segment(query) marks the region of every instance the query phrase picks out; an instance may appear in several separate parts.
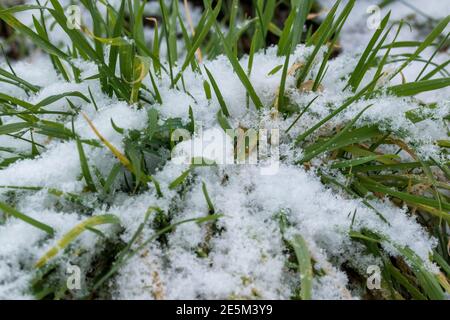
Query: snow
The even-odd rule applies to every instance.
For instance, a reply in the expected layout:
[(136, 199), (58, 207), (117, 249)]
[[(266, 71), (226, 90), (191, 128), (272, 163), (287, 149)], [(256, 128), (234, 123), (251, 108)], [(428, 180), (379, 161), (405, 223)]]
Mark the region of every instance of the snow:
[[(406, 41), (423, 41), (432, 29), (429, 25), (434, 26), (439, 21), (447, 16), (450, 11), (450, 2), (437, 0), (427, 1), (424, 7), (424, 0), (397, 0), (380, 9), (380, 15), (381, 19), (389, 12), (391, 12), (390, 20), (399, 22), (402, 20), (410, 24), (411, 28), (407, 25), (404, 26), (398, 36), (397, 40)], [(370, 0), (358, 0), (341, 33), (340, 45), (344, 52), (351, 54), (362, 52), (372, 36), (374, 30), (369, 29), (367, 25), (370, 15), (368, 11), (369, 7), (379, 5), (380, 1)], [(427, 102), (434, 102), (444, 100), (448, 100), (450, 93), (449, 87), (443, 89), (431, 92), (422, 93), (417, 97)], [(402, 72), (408, 82), (415, 80), (417, 76), (425, 65), (421, 62), (413, 62)], [(438, 52), (433, 61), (439, 65), (449, 60), (449, 56), (448, 51)], [(413, 53), (416, 48), (393, 48), (391, 54), (409, 53)], [(426, 61), (434, 52), (434, 47), (426, 49), (421, 55)], [(327, 0), (320, 0), (321, 5), (325, 8), (331, 8), (335, 1)], [(395, 32), (391, 32), (386, 41), (387, 44), (394, 40)], [(441, 34), (446, 35), (450, 30), (450, 25)], [(395, 80), (401, 84), (401, 76), (397, 76)], [(430, 65), (423, 75), (432, 70)], [(429, 24), (431, 18), (434, 22)]]
[[(194, 224), (187, 224), (180, 227), (169, 237), (169, 247), (163, 254), (150, 247), (151, 262), (160, 258), (158, 265), (169, 264), (170, 268), (159, 270), (160, 276), (165, 287), (165, 298), (172, 299), (213, 299), (237, 297), (254, 297), (254, 291), (263, 299), (287, 299), (290, 295), (288, 273), (284, 264), (285, 257), (276, 214), (282, 210), (289, 213), (288, 218), (294, 225), (289, 232), (302, 234), (317, 254), (316, 258), (320, 264), (328, 265), (331, 259), (338, 259), (341, 264), (357, 255), (353, 254), (355, 245), (348, 237), (352, 211), (358, 211), (354, 229), (369, 228), (387, 234), (396, 243), (409, 246), (425, 260), (435, 242), (429, 238), (417, 223), (406, 215), (404, 210), (400, 210), (387, 203), (379, 204), (379, 208), (390, 222), (392, 227), (387, 227), (373, 212), (362, 205), (359, 201), (349, 200), (326, 189), (315, 176), (291, 166), (282, 166), (275, 176), (261, 176), (257, 167), (238, 167), (228, 169), (200, 169), (195, 183), (181, 205), (184, 209), (178, 212), (176, 221), (198, 216), (198, 212), (207, 212), (207, 207), (201, 191), (201, 181), (205, 181), (217, 211), (225, 215), (218, 222), (218, 226), (226, 230), (211, 241), (211, 254), (206, 258), (199, 258), (195, 252), (196, 246), (202, 242), (205, 230)], [(316, 298), (349, 298), (347, 290), (336, 291), (335, 288), (344, 288), (347, 281), (345, 274), (331, 267), (331, 272), (323, 280)], [(121, 273), (118, 282), (130, 287), (128, 280), (150, 261), (145, 258), (127, 265)], [(142, 298), (143, 291), (131, 297), (129, 290), (119, 291), (117, 298)], [(230, 177), (226, 185), (221, 184), (225, 172)], [(365, 254), (359, 251), (358, 258)], [(151, 291), (146, 296), (151, 299)]]
[(75, 143), (71, 142), (67, 143), (61, 143), (55, 146), (46, 152), (44, 156), (36, 159), (21, 160), (1, 171), (0, 172), (0, 180), (2, 185), (11, 186), (27, 186), (48, 187), (59, 188), (65, 191), (81, 191), (82, 183), (77, 178), (79, 171), (80, 165)]
[[(322, 84), (323, 90), (309, 111), (281, 141), (280, 150), (285, 156), (275, 175), (261, 175), (261, 165), (231, 164), (233, 155), (227, 151), (232, 143), (216, 121), (216, 114), (220, 107), (214, 92), (211, 102), (206, 99), (202, 85), (207, 73), (198, 74), (186, 69), (184, 76), (186, 90), (192, 96), (171, 87), (167, 76), (158, 82), (163, 104), (139, 108), (103, 95), (97, 81), (65, 82), (56, 75), (49, 60), (39, 53), (12, 66), (18, 75), (41, 88), (38, 93), (29, 97), (21, 90), (0, 82), (0, 92), (34, 103), (52, 95), (76, 90), (89, 97), (90, 87), (99, 109), (78, 98), (70, 98), (92, 121), (101, 134), (119, 150), (123, 150), (123, 137), (112, 128), (111, 119), (119, 127), (129, 130), (145, 128), (148, 110), (155, 107), (163, 119), (179, 117), (189, 122), (188, 111), (191, 106), (198, 126), (202, 128), (210, 152), (201, 153), (199, 131), (192, 139), (178, 145), (171, 160), (154, 175), (161, 185), (163, 197), (159, 198), (152, 189), (136, 196), (116, 192), (110, 207), (96, 207), (95, 214), (112, 213), (119, 217), (124, 228), (121, 239), (128, 242), (142, 221), (148, 208), (154, 206), (172, 215), (173, 222), (207, 215), (208, 208), (202, 188), (204, 182), (216, 210), (223, 215), (216, 223), (221, 232), (209, 240), (210, 254), (206, 257), (199, 256), (197, 250), (209, 236), (211, 224), (184, 223), (168, 235), (168, 243), (164, 247), (155, 242), (148, 244), (143, 253), (135, 256), (122, 268), (111, 284), (114, 299), (215, 299), (240, 298), (289, 299), (298, 285), (298, 275), (286, 267), (287, 258), (277, 215), (283, 211), (291, 224), (286, 233), (287, 238), (300, 233), (305, 240), (319, 268), (326, 270), (324, 277), (314, 277), (313, 299), (342, 299), (359, 298), (358, 293), (349, 290), (347, 277), (340, 267), (347, 262), (364, 272), (368, 265), (380, 263), (349, 238), (352, 214), (356, 212), (353, 230), (371, 229), (386, 236), (394, 243), (409, 247), (426, 262), (430, 270), (437, 271), (428, 258), (436, 243), (405, 209), (397, 207), (387, 200), (372, 200), (371, 204), (390, 222), (389, 226), (362, 203), (322, 184), (315, 169), (308, 171), (293, 164), (298, 155), (291, 148), (291, 139), (313, 125), (343, 103), (352, 93), (343, 90), (346, 76), (353, 70), (358, 60), (355, 54), (369, 39), (371, 32), (360, 27), (366, 18), (363, 13), (369, 1), (358, 1), (355, 16), (344, 30), (341, 43), (345, 52), (329, 63), (329, 70)], [(0, 298), (32, 299), (28, 286), (33, 274), (33, 265), (62, 235), (85, 218), (78, 212), (63, 206), (45, 189), (32, 195), (21, 191), (16, 199), (17, 209), (55, 228), (55, 239), (48, 239), (43, 232), (17, 219), (9, 218), (0, 228)], [(443, 157), (433, 145), (434, 140), (448, 139), (446, 125), (436, 120), (450, 111), (449, 88), (423, 95), (423, 99), (439, 102), (431, 112), (436, 117), (413, 124), (404, 113), (420, 107), (419, 100), (395, 97), (386, 93), (379, 97), (355, 103), (327, 124), (328, 129), (351, 120), (367, 105), (374, 104), (355, 125), (378, 123), (382, 129), (391, 130), (416, 146), (422, 156)], [(46, 148), (39, 157), (18, 161), (0, 171), (0, 186), (13, 186), (55, 188), (65, 192), (82, 193), (84, 186), (76, 143), (53, 141), (38, 137)], [(272, 113), (257, 113), (252, 103), (246, 108), (246, 91), (226, 58), (220, 55), (216, 60), (204, 62), (217, 82), (231, 115), (230, 121), (234, 127), (242, 126), (287, 129), (295, 118), (273, 120)], [(268, 73), (285, 60), (276, 56), (275, 46), (255, 55), (250, 80), (265, 106), (272, 105), (280, 82), (281, 70), (272, 76)], [(89, 165), (96, 166), (105, 176), (117, 161), (107, 149), (84, 145)], [(219, 165), (192, 169), (189, 183), (182, 195), (168, 186), (185, 171), (191, 158), (201, 156), (214, 161)], [(317, 93), (301, 93), (293, 87), (294, 79), (289, 77), (287, 85), (292, 102), (304, 107)], [(75, 132), (83, 139), (98, 139), (84, 119), (79, 115), (74, 121)], [(82, 263), (89, 265), (89, 260), (97, 250), (95, 234), (87, 233), (77, 243), (93, 251)], [(450, 10), (445, 1), (429, 1), (428, 14), (439, 17)], [(25, 150), (30, 145), (2, 135), (0, 145)], [(95, 64), (76, 61), (83, 69), (83, 79), (95, 73)], [(302, 61), (309, 52), (304, 46), (298, 46), (290, 61)], [(48, 110), (71, 111), (63, 99), (48, 106)], [(157, 232), (148, 224), (144, 229), (140, 241), (149, 238)], [(393, 9), (395, 20), (409, 15), (408, 9)], [(408, 80), (422, 68), (414, 65), (404, 73)], [(0, 189), (0, 200), (8, 201), (8, 189)], [(67, 41), (58, 30), (53, 30), (56, 41)], [(391, 246), (384, 244), (385, 248), (395, 256), (399, 253)], [(25, 13), (20, 13), (21, 21), (32, 21)], [(245, 70), (249, 57), (242, 57), (241, 63)], [(14, 122), (14, 118), (2, 117), (5, 124)], [(76, 257), (64, 257), (70, 261), (81, 263)], [(43, 115), (44, 119), (56, 119), (55, 115)], [(72, 123), (68, 121), (64, 124), (71, 130)], [(151, 88), (150, 80), (145, 79), (144, 83)], [(414, 39), (421, 34), (411, 34)], [(148, 12), (155, 10), (149, 5)]]

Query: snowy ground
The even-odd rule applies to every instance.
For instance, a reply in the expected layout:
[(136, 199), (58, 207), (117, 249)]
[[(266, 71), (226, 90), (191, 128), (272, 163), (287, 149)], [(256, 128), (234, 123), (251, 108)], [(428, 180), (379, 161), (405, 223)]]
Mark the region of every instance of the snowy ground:
[[(295, 137), (330, 112), (329, 106), (339, 106), (350, 94), (342, 90), (346, 83), (343, 79), (353, 70), (372, 33), (366, 26), (366, 8), (375, 1), (359, 1), (341, 36), (342, 54), (332, 61), (323, 85), (323, 91), (310, 110), (279, 144), (283, 159), (274, 174), (260, 174), (265, 165), (221, 165), (195, 168), (191, 174), (189, 186), (181, 192), (169, 188), (170, 183), (182, 174), (189, 166), (169, 162), (154, 175), (161, 185), (163, 197), (159, 199), (153, 190), (137, 195), (115, 193), (111, 207), (96, 207), (96, 215), (110, 213), (118, 216), (124, 229), (121, 240), (128, 242), (141, 223), (148, 208), (154, 206), (172, 214), (175, 221), (207, 215), (208, 207), (202, 188), (204, 182), (217, 213), (223, 214), (216, 224), (223, 231), (209, 240), (209, 257), (201, 257), (196, 250), (209, 234), (208, 224), (185, 223), (168, 235), (168, 244), (164, 248), (157, 242), (149, 244), (141, 255), (134, 256), (110, 283), (114, 299), (153, 299), (244, 298), (289, 299), (298, 283), (298, 276), (286, 270), (286, 255), (277, 217), (282, 211), (290, 222), (286, 237), (300, 233), (308, 244), (316, 263), (313, 268), (325, 270), (325, 276), (313, 278), (313, 299), (338, 299), (359, 298), (359, 292), (349, 289), (347, 276), (339, 267), (347, 263), (364, 273), (368, 266), (381, 263), (349, 238), (348, 232), (352, 221), (352, 213), (357, 212), (353, 229), (368, 228), (382, 233), (398, 244), (411, 247), (425, 262), (436, 243), (413, 218), (406, 214), (406, 208), (399, 208), (388, 201), (375, 200), (371, 202), (391, 224), (387, 226), (376, 214), (361, 202), (323, 185), (314, 170), (308, 171), (294, 164), (302, 152), (290, 150), (290, 137)], [(140, 130), (145, 127), (148, 108), (157, 108), (163, 118), (179, 117), (188, 123), (190, 106), (203, 131), (222, 130), (216, 120), (216, 114), (220, 107), (218, 101), (206, 99), (203, 86), (206, 77), (186, 70), (184, 78), (186, 89), (192, 96), (170, 88), (169, 78), (158, 82), (163, 104), (139, 109), (105, 96), (97, 80), (88, 80), (79, 84), (63, 82), (55, 72), (49, 60), (39, 52), (12, 65), (19, 76), (43, 89), (29, 97), (15, 87), (0, 82), (0, 92), (35, 103), (55, 94), (76, 90), (88, 96), (91, 89), (99, 110), (78, 98), (72, 99), (87, 115), (106, 139), (122, 151), (123, 145), (122, 136), (111, 126), (111, 118), (119, 128)], [(38, 192), (18, 192), (15, 201), (16, 209), (56, 229), (56, 236), (50, 240), (39, 230), (17, 219), (8, 219), (0, 228), (0, 298), (26, 299), (33, 298), (28, 289), (35, 262), (64, 234), (84, 219), (75, 208), (60, 203), (59, 199), (44, 189)], [(84, 187), (76, 143), (35, 138), (47, 148), (38, 158), (19, 161), (0, 171), (0, 186), (26, 186), (53, 188), (69, 193), (82, 193)], [(418, 102), (408, 98), (386, 96), (355, 104), (331, 122), (330, 126), (353, 119), (364, 105), (374, 104), (358, 122), (358, 126), (374, 122), (394, 128), (406, 141), (416, 144), (422, 155), (441, 157), (432, 141), (448, 138), (446, 123), (430, 120), (414, 124), (405, 117), (405, 112), (419, 107)], [(204, 62), (216, 79), (231, 114), (233, 127), (257, 123), (263, 128), (278, 128), (283, 133), (295, 118), (280, 120), (267, 113), (262, 115), (245, 108), (246, 92), (226, 57)], [(256, 54), (251, 81), (264, 105), (273, 103), (282, 72), (269, 76), (270, 71), (285, 61), (272, 49)], [(76, 244), (87, 254), (61, 255), (58, 261), (86, 267), (99, 247), (95, 233), (83, 233)], [(106, 148), (84, 147), (89, 163), (106, 176), (117, 161)], [(450, 87), (420, 96), (426, 102), (437, 102), (437, 107), (431, 111), (438, 117), (448, 113), (450, 105)], [(438, 19), (450, 14), (450, 1), (430, 0), (422, 7), (423, 12)], [(84, 139), (97, 139), (82, 116), (74, 120), (75, 131)], [(0, 146), (28, 150), (29, 143), (1, 135)], [(399, 37), (403, 40), (421, 40), (427, 34), (413, 25), (413, 31), (405, 28)], [(397, 3), (391, 7), (394, 20), (408, 17), (413, 11), (402, 3)], [(292, 99), (300, 105), (309, 102), (316, 94), (301, 94), (292, 91)], [(80, 61), (85, 79), (97, 73), (95, 65)], [(410, 82), (424, 65), (417, 63), (403, 73)], [(50, 105), (47, 110), (71, 111), (64, 99)], [(307, 50), (300, 45), (290, 61), (301, 61)], [(150, 237), (156, 231), (148, 225), (142, 233), (142, 240)], [(441, 52), (435, 59), (441, 63), (449, 59), (448, 52)], [(0, 190), (0, 200), (5, 201), (10, 197), (8, 189)], [(24, 22), (31, 18), (23, 11), (18, 15)], [(425, 18), (417, 14), (415, 22), (422, 23)], [(107, 233), (113, 231), (107, 227), (98, 227)], [(386, 250), (396, 253), (395, 249), (386, 245)], [(240, 63), (246, 67), (247, 61), (245, 56)], [(423, 1), (408, 1), (416, 6)], [(437, 270), (430, 261), (429, 270)], [(96, 206), (96, 199), (89, 199), (92, 205)], [(57, 115), (46, 115), (50, 119), (56, 119)], [(325, 7), (332, 1), (321, 1)]]

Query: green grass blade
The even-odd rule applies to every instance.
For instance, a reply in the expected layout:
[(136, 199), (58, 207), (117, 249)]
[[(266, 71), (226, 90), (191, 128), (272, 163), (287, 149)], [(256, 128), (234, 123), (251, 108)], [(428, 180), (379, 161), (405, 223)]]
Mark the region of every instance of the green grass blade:
[(182, 184), (186, 179), (189, 175), (191, 171), (192, 168), (189, 168), (180, 175), (180, 176), (170, 183), (169, 188), (170, 189), (172, 190), (176, 188)]
[(312, 268), (311, 257), (306, 243), (302, 237), (298, 234), (293, 237), (293, 239), (290, 243), (294, 249), (298, 264), (298, 269), (299, 269), (301, 285), (300, 296), (302, 300), (311, 300), (312, 296), (312, 286), (313, 272)]
[(213, 214), (215, 213), (215, 209), (211, 199), (207, 190), (206, 184), (203, 181), (202, 184), (202, 190), (206, 201), (208, 206), (209, 212), (209, 214)]
[(223, 114), (227, 117), (231, 116), (230, 115), (226, 104), (218, 86), (214, 78), (206, 66), (204, 66), (204, 68), (210, 81), (217, 98)]
[(88, 162), (83, 148), (82, 143), (78, 138), (77, 141), (77, 147), (79, 154), (80, 163), (83, 176), (88, 187), (90, 191), (95, 192), (96, 192), (96, 188), (90, 172)]
[[(370, 65), (368, 62), (370, 55), (374, 49), (377, 42), (387, 25), (391, 13), (389, 12), (383, 19), (380, 24), (380, 28), (377, 29), (368, 44), (365, 50), (361, 56), (356, 66), (349, 79), (348, 84), (353, 88), (354, 92), (358, 87), (362, 80)], [(375, 53), (382, 47), (380, 46), (377, 51), (375, 48)]]
[[(442, 201), (438, 201), (430, 198), (419, 196), (413, 195), (405, 192), (397, 191), (393, 189), (376, 182), (374, 180), (358, 175), (358, 176), (365, 187), (371, 191), (377, 192), (395, 197), (400, 199), (404, 201), (413, 206), (416, 205), (429, 206), (435, 208), (439, 210), (442, 205), (442, 210), (450, 210), (450, 203)], [(441, 212), (438, 216), (450, 222), (450, 213)]]
[(181, 77), (183, 72), (191, 63), (194, 58), (195, 60), (195, 54), (202, 43), (208, 34), (213, 24), (216, 20), (221, 8), (221, 0), (219, 0), (216, 6), (211, 13), (209, 8), (205, 11), (204, 15), (206, 19), (200, 20), (200, 22), (196, 29), (196, 34), (192, 41), (192, 45), (189, 50), (181, 67), (181, 69), (175, 78), (175, 82), (176, 84)]
[(10, 215), (23, 221), (45, 232), (51, 236), (53, 236), (54, 232), (54, 229), (48, 225), (40, 222), (18, 211), (5, 203), (0, 201), (0, 210), (2, 210), (5, 214)]
[(95, 291), (122, 267), (127, 261), (140, 252), (150, 243), (155, 240), (159, 237), (173, 230), (178, 226), (187, 223), (194, 222), (198, 224), (216, 220), (224, 215), (207, 215), (209, 216), (184, 220), (176, 222), (169, 226), (165, 227), (157, 232), (149, 238), (142, 243), (138, 248), (129, 251), (129, 253), (119, 259), (115, 262), (110, 270), (100, 279), (96, 283), (91, 290)]
[[(339, 144), (337, 143), (342, 137), (342, 136), (348, 132), (356, 122), (362, 115), (371, 105), (370, 105), (365, 108), (349, 123), (344, 127), (344, 129), (324, 143), (321, 143), (319, 146), (314, 148), (310, 151), (306, 153), (300, 162), (301, 163), (309, 161), (316, 156), (330, 149), (330, 147), (335, 148)], [(353, 143), (353, 140), (342, 139), (344, 143), (348, 144)]]
[(36, 110), (51, 104), (57, 101), (67, 97), (77, 97), (83, 100), (88, 103), (92, 103), (91, 102), (86, 96), (81, 93), (77, 91), (72, 91), (74, 92), (68, 92), (61, 94), (49, 96), (41, 101), (33, 107), (33, 110)]
[(0, 135), (3, 135), (15, 133), (20, 131), (24, 129), (29, 129), (30, 127), (30, 123), (26, 122), (18, 122), (16, 123), (10, 123), (3, 125), (0, 126)]
[(355, 159), (342, 161), (334, 163), (330, 167), (334, 169), (341, 168), (356, 167), (360, 165), (365, 164), (369, 162), (382, 160), (386, 159), (390, 159), (399, 158), (399, 156), (398, 155), (390, 154), (392, 155), (387, 154), (385, 155), (379, 155), (363, 157)]
[(424, 40), (417, 49), (396, 71), (396, 72), (391, 75), (390, 79), (392, 79), (398, 74), (412, 61), (416, 58), (426, 49), (433, 44), (433, 43), (441, 34), (445, 29), (449, 23), (450, 21), (450, 15), (449, 15), (441, 21), (440, 22), (433, 30)]
[(356, 95), (347, 99), (342, 106), (338, 108), (325, 117), (312, 127), (296, 138), (295, 143), (297, 145), (298, 145), (306, 138), (311, 134), (338, 114), (347, 108), (353, 103), (357, 101), (366, 94), (366, 93), (371, 86), (379, 79), (375, 79), (365, 87), (359, 91)]
[(242, 83), (246, 89), (256, 108), (257, 109), (262, 109), (263, 105), (245, 72), (242, 68), (237, 58), (229, 46), (222, 33), (216, 21), (215, 26), (216, 31), (223, 45), (226, 54), (229, 60), (232, 65), (234, 70)]
[(450, 77), (448, 78), (444, 78), (428, 80), (403, 84), (398, 85), (389, 87), (388, 90), (395, 95), (400, 96), (412, 96), (424, 92), (436, 90), (450, 86)]

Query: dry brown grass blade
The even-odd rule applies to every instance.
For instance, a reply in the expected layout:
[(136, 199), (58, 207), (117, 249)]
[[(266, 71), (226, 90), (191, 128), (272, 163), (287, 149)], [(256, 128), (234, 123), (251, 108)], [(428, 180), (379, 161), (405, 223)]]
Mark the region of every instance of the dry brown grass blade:
[[(184, 0), (184, 6), (186, 14), (186, 18), (188, 22), (191, 32), (194, 37), (195, 34), (195, 30), (193, 24), (189, 7), (187, 0)], [(197, 59), (199, 63), (202, 63), (202, 53), (200, 48), (199, 47), (196, 51), (196, 53)]]
[(123, 154), (113, 145), (107, 140), (103, 137), (94, 125), (93, 123), (83, 111), (82, 115), (87, 122), (88, 124), (95, 134), (102, 142), (126, 168), (132, 172), (133, 172), (133, 169), (130, 160)]
[(318, 12), (316, 13), (311, 13), (307, 15), (307, 20), (312, 20), (323, 15), (328, 13), (330, 11), (327, 9), (323, 9)]
[(165, 295), (164, 286), (159, 273), (158, 270), (159, 269), (156, 263), (154, 263), (149, 255), (150, 254), (149, 250), (146, 250), (141, 256), (145, 265), (147, 266), (151, 274), (152, 284), (151, 289), (152, 287), (152, 294), (155, 300), (163, 300), (165, 299)]
[[(299, 86), (299, 90), (302, 92), (309, 92), (313, 91), (314, 83), (315, 83), (314, 80), (307, 80)], [(317, 89), (318, 92), (323, 92), (323, 86), (321, 85), (319, 85)]]

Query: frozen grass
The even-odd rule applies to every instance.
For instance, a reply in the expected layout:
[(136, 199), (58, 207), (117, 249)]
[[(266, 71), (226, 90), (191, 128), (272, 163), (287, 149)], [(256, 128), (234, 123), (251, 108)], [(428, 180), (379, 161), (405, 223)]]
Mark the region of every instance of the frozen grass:
[[(203, 1), (203, 11), (184, 2), (162, 1), (38, 1), (0, 7), (0, 19), (13, 30), (4, 41), (5, 51), (19, 45), (19, 63), (5, 55), (0, 74), (0, 297), (51, 299), (106, 298), (339, 299), (445, 299), (450, 293), (449, 239), (450, 209), (449, 130), (448, 15), (440, 19), (424, 17), (421, 8), (408, 6), (417, 15), (414, 41), (401, 38), (413, 22), (399, 20), (400, 1), (383, 1), (380, 6), (394, 10), (383, 15), (379, 29), (364, 32), (363, 43), (348, 44), (354, 31), (347, 25), (361, 15), (362, 1), (336, 1), (324, 11), (317, 1), (253, 1), (251, 16), (245, 15), (237, 1)], [(269, 159), (260, 158), (258, 164), (219, 165), (221, 158), (241, 160), (255, 154), (256, 145), (233, 152), (235, 142), (223, 130), (238, 127), (237, 145), (251, 129), (279, 129), (280, 166), (274, 175), (261, 175)], [(81, 290), (67, 289), (67, 264), (79, 265), (83, 273)], [(69, 4), (79, 4), (83, 16), (81, 28), (68, 28), (66, 14)], [(366, 288), (367, 268), (374, 264), (382, 269), (381, 290)], [(170, 135), (178, 128), (194, 134), (192, 141), (174, 142)], [(192, 144), (200, 146), (203, 129), (203, 152), (189, 153)], [(194, 156), (201, 164), (179, 164), (180, 158), (190, 162)], [(280, 12), (289, 12), (285, 21), (279, 22)]]

